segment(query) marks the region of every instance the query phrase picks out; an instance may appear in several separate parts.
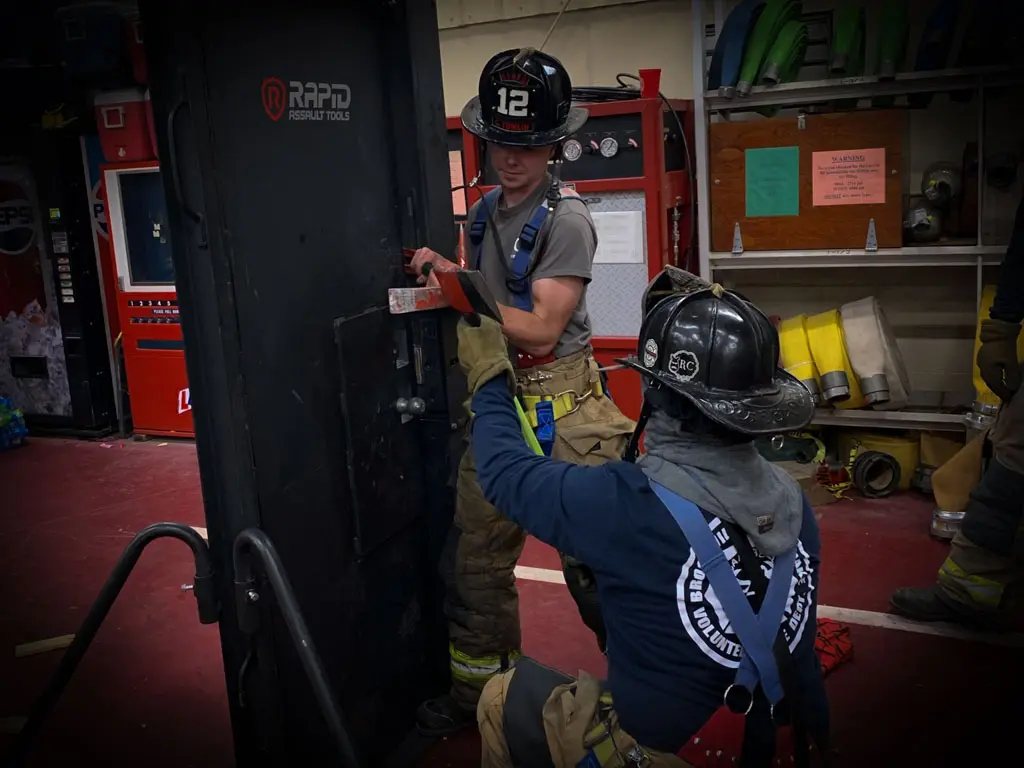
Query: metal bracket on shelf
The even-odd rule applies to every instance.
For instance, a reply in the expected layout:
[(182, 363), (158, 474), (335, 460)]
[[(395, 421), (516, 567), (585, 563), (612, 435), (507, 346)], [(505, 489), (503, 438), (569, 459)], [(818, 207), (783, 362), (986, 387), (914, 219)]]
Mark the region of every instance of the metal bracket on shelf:
[(741, 231), (739, 222), (735, 222), (734, 229), (733, 243), (731, 251), (733, 255), (738, 255), (744, 253), (744, 248), (742, 240)]
[(865, 246), (865, 251), (872, 252), (878, 252), (878, 246), (876, 232), (875, 221), (873, 218), (869, 220)]

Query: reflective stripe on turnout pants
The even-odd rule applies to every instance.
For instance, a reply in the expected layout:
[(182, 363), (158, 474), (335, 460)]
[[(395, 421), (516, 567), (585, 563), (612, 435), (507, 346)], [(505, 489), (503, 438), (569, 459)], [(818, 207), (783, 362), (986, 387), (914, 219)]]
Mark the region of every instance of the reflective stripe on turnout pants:
[[(468, 708), (475, 707), (484, 683), (518, 656), (522, 645), (514, 570), (525, 541), (525, 532), (498, 512), (484, 498), (477, 480), (471, 445), (467, 446), (459, 467), (454, 530), (441, 566), (446, 585), (445, 613), (448, 617), (453, 695), (457, 702)], [(556, 436), (552, 457), (578, 464), (595, 465), (619, 458), (636, 424), (621, 414), (608, 396), (583, 398), (579, 410), (556, 421)], [(524, 394), (556, 396), (570, 389), (581, 395), (589, 391), (600, 375), (589, 349), (549, 363), (516, 372)]]
[(1020, 391), (1009, 403), (1003, 404), (995, 424), (987, 434), (992, 446), (992, 457), (981, 480), (971, 492), (961, 529), (953, 541), (949, 555), (939, 570), (938, 583), (945, 597), (971, 611), (992, 613), (1006, 610), (1015, 600), (1017, 590), (1024, 581), (1024, 391)]

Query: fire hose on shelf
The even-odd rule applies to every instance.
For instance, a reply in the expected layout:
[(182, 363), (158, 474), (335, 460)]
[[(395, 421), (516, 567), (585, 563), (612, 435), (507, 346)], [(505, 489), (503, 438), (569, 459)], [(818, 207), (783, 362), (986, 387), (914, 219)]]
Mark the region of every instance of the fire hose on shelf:
[(798, 315), (781, 321), (778, 327), (780, 342), (781, 364), (784, 369), (803, 383), (812, 395), (815, 405), (819, 405), (821, 401), (821, 379), (809, 346), (806, 324), (807, 319), (806, 315)]
[(867, 403), (876, 409), (895, 410), (906, 406), (909, 399), (909, 381), (896, 340), (880, 305), (874, 297), (868, 297), (863, 299), (843, 305), (840, 311), (847, 352)]
[(830, 310), (807, 318), (806, 323), (808, 343), (815, 363), (820, 375), (823, 401), (831, 403), (836, 408), (850, 409), (864, 407), (865, 401), (858, 379), (848, 356), (841, 318), (838, 310)]

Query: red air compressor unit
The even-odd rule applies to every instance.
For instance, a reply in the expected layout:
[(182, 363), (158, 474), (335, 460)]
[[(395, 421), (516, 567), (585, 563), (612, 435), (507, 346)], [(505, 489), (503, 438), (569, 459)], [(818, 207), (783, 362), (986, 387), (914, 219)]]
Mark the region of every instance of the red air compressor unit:
[(194, 436), (189, 385), (187, 378), (165, 199), (159, 165), (153, 161), (102, 166), (104, 200), (107, 213), (113, 263), (111, 269), (116, 278), (118, 314), (122, 331), (126, 374), (134, 431), (138, 434), (185, 437)]
[[(609, 369), (609, 389), (619, 408), (632, 419), (638, 418), (641, 404), (640, 381), (635, 373), (615, 368), (614, 359), (635, 353), (642, 318), (641, 297), (646, 286), (668, 263), (696, 271), (687, 261), (693, 254), (691, 231), (695, 221), (692, 177), (693, 118), (692, 101), (638, 98), (630, 100), (583, 104), (591, 115), (579, 133), (565, 143), (562, 181), (570, 183), (587, 202), (598, 233), (599, 244), (586, 301), (594, 332), (593, 345), (598, 364)], [(479, 183), (468, 192), (470, 206), (498, 182), (487, 158), (486, 145), (464, 130), (464, 177), (471, 182), (480, 174)], [(458, 125), (449, 119), (449, 134)]]

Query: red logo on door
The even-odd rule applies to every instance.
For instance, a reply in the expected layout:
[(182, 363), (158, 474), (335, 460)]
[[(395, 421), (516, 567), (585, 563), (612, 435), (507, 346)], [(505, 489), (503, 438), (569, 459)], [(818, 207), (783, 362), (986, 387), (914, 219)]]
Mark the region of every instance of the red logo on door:
[(286, 93), (286, 88), (284, 83), (278, 78), (265, 78), (262, 84), (261, 93), (263, 106), (266, 113), (272, 120), (277, 121), (282, 115), (285, 109)]

